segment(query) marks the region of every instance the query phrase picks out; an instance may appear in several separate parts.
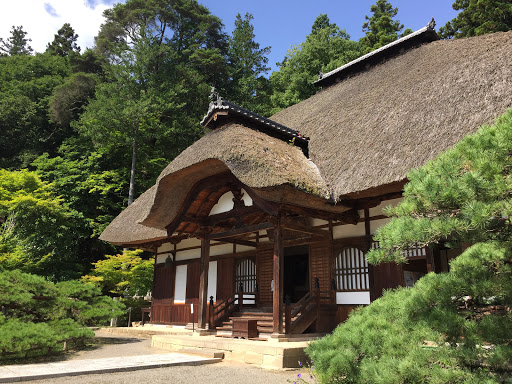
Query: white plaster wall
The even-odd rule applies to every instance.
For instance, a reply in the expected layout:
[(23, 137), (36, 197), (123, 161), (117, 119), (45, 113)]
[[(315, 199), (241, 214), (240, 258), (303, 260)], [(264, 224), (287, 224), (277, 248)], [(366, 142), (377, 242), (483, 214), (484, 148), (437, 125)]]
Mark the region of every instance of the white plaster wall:
[(355, 237), (365, 236), (365, 228), (364, 221), (355, 225), (351, 224), (347, 224), (333, 227), (333, 238), (336, 239)]
[(165, 261), (168, 255), (172, 260), (172, 254), (168, 253), (166, 254), (162, 254), (157, 256), (157, 261), (156, 261), (158, 264), (165, 263)]
[(392, 219), (387, 218), (386, 219), (376, 220), (370, 222), (370, 232), (372, 235), (375, 234), (376, 230), (380, 227), (384, 225), (390, 221)]
[(165, 252), (169, 252), (173, 250), (174, 248), (173, 244), (169, 243), (166, 243), (161, 246), (157, 248), (157, 252), (160, 253)]
[(176, 260), (179, 261), (192, 259), (199, 258), (201, 253), (201, 249), (199, 248), (194, 249), (190, 250), (180, 251), (180, 249), (191, 247), (201, 247), (201, 240), (194, 238), (190, 239), (186, 239), (177, 244)]
[[(231, 254), (233, 251), (233, 244), (225, 244), (210, 246), (210, 256), (214, 256), (227, 254)], [(237, 250), (239, 246), (237, 244)]]
[(213, 300), (216, 301), (217, 278), (217, 261), (212, 261), (209, 263), (208, 280), (207, 298), (208, 302), (210, 300), (210, 296), (213, 296)]
[(383, 213), (383, 209), (387, 206), (395, 206), (404, 199), (401, 197), (396, 199), (388, 200), (381, 202), (381, 204), (376, 207), (372, 208), (369, 209), (370, 216), (375, 216), (385, 214)]
[(328, 221), (314, 218), (311, 221), (311, 225), (316, 227), (317, 226), (324, 225), (328, 224)]
[(336, 304), (348, 304), (353, 305), (366, 304), (370, 304), (370, 294), (368, 290), (363, 292), (336, 292)]
[[(209, 216), (216, 214), (227, 212), (233, 209), (233, 200), (234, 196), (232, 192), (230, 191), (222, 195), (216, 204), (212, 208), (209, 214)], [(242, 191), (243, 194), (242, 199), (246, 206), (252, 206), (253, 202), (251, 198), (243, 188)]]
[(187, 269), (187, 265), (178, 265), (176, 268), (175, 290), (174, 299), (174, 303), (185, 303), (186, 295), (186, 291)]

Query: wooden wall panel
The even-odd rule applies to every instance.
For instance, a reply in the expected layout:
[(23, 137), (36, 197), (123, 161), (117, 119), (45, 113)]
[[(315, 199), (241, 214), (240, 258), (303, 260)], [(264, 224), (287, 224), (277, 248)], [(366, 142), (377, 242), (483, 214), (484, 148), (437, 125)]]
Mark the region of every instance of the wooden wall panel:
[(371, 298), (372, 301), (382, 296), (383, 289), (388, 289), (395, 288), (399, 286), (403, 285), (403, 274), (401, 266), (394, 263), (383, 263), (373, 267), (374, 279), (374, 286), (372, 292), (373, 294)]
[(315, 278), (319, 278), (320, 288), (322, 291), (330, 290), (331, 286), (332, 272), (332, 247), (330, 242), (326, 242), (324, 243), (316, 243), (310, 245), (310, 252), (309, 256), (310, 260), (310, 277), (311, 283), (310, 288), (313, 290)]
[(261, 249), (257, 251), (257, 274), (260, 305), (272, 305), (272, 300), (273, 300), (271, 288), (271, 282), (273, 278), (273, 249)]
[(234, 258), (222, 258), (217, 260), (217, 287), (216, 296), (217, 300), (222, 300), (226, 299), (232, 295), (235, 289), (233, 281), (234, 269)]
[(186, 303), (198, 303), (199, 293), (200, 269), (199, 260), (192, 262), (188, 264), (187, 269), (186, 295)]
[(169, 266), (165, 266), (165, 264), (156, 264), (154, 276), (152, 298), (153, 296), (153, 303), (171, 303), (174, 295), (175, 268), (173, 265)]
[(336, 324), (338, 324), (347, 320), (349, 313), (359, 307), (361, 306), (357, 305), (339, 305), (337, 306), (336, 319)]

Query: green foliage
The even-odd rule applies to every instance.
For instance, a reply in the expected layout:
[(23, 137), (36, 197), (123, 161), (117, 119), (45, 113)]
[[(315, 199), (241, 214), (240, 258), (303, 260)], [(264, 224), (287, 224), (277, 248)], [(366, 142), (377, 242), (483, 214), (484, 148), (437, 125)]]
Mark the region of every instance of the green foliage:
[(76, 43), (78, 36), (73, 29), (69, 23), (65, 23), (58, 31), (58, 32), (55, 36), (53, 41), (47, 45), (46, 52), (50, 54), (64, 57), (72, 54), (80, 52), (80, 47)]
[(70, 281), (54, 284), (39, 276), (27, 274), (16, 270), (7, 272), (0, 272), (0, 306), (2, 310), (0, 317), (0, 360), (43, 355), (61, 352), (65, 341), (72, 344), (83, 343), (85, 339), (92, 337), (94, 332), (84, 327), (91, 325), (102, 325), (111, 317), (123, 314), (124, 305), (108, 297), (102, 296), (100, 290), (94, 286), (80, 281)]
[(327, 72), (355, 59), (361, 55), (359, 43), (351, 41), (348, 34), (334, 23), (330, 23), (328, 15), (319, 15), (313, 25), (311, 33), (307, 36), (305, 42), (289, 50), (283, 61), (279, 65), (281, 69), (272, 73), (270, 80), (272, 88), (271, 102), (273, 108), (271, 113), (275, 113), (282, 109), (299, 102), (311, 96), (316, 92), (316, 88), (312, 83), (317, 80), (320, 72)]
[(121, 254), (115, 255), (107, 255), (105, 259), (94, 263), (94, 268), (89, 275), (83, 277), (84, 280), (91, 282), (101, 287), (104, 292), (118, 295), (141, 296), (146, 295), (152, 288), (154, 262), (150, 260), (144, 260), (139, 256), (143, 253), (140, 249), (135, 251), (125, 251)]
[(64, 138), (70, 135), (68, 128), (56, 126), (48, 120), (48, 110), (52, 94), (55, 88), (60, 85), (69, 74), (69, 65), (65, 58), (43, 54), (38, 54), (34, 56), (24, 55), (17, 55), (0, 58), (0, 167), (24, 168), (36, 157), (44, 152), (54, 152), (58, 147)]
[[(376, 4), (372, 5), (370, 9), (373, 14), (371, 17), (365, 16), (366, 21), (362, 26), (362, 30), (366, 33), (365, 37), (361, 38), (360, 42), (363, 48), (363, 53), (365, 54), (397, 40), (400, 32), (404, 27), (399, 21), (392, 19), (398, 14), (398, 8), (393, 8), (391, 4), (386, 0), (377, 0)], [(404, 36), (412, 32), (410, 29), (406, 29), (403, 34), (399, 37)]]
[(38, 273), (56, 280), (77, 276), (75, 249), (80, 236), (79, 227), (81, 216), (76, 212), (66, 207), (61, 199), (54, 196), (51, 190), (51, 186), (45, 183), (35, 174), (25, 170), (12, 172), (0, 169), (0, 263), (6, 269), (12, 269), (19, 268), (25, 271)]
[(232, 101), (244, 107), (260, 114), (266, 114), (268, 107), (268, 100), (267, 95), (270, 85), (268, 80), (262, 75), (269, 71), (267, 54), (268, 55), (270, 51), (270, 47), (260, 48), (259, 44), (254, 41), (254, 28), (250, 21), (254, 18), (247, 12), (243, 19), (240, 14), (237, 14), (235, 22), (235, 28), (229, 40), (228, 51), (228, 66), (230, 79), (226, 96)]
[(418, 281), (414, 287), (387, 293), (367, 307), (357, 311), (330, 336), (311, 346), (309, 350), (320, 378), (325, 383), (343, 382), (360, 383), (376, 382), (393, 383), (499, 383), (511, 374), (512, 348), (510, 341), (512, 337), (512, 258), (511, 225), (512, 114), (512, 110), (500, 118), (492, 127), (484, 126), (476, 134), (468, 136), (453, 148), (421, 168), (410, 172), (404, 194), (405, 198), (397, 207), (388, 209), (388, 213), (394, 216), (393, 220), (379, 230), (375, 237), (382, 249), (370, 251), (367, 256), (371, 263), (386, 261), (405, 262), (403, 250), (414, 245), (475, 244), (450, 263), (450, 271), (446, 273), (429, 274)]
[(446, 23), (446, 26), (440, 28), (438, 33), (441, 38), (461, 38), (481, 35), (489, 33), (504, 31), (508, 31), (512, 29), (512, 3), (508, 0), (456, 0), (452, 5), (452, 9), (460, 11), (457, 17)]
[(11, 36), (6, 39), (0, 38), (0, 57), (5, 56), (26, 55), (30, 55), (34, 50), (27, 44), (32, 40), (26, 38), (27, 33), (24, 31), (22, 26), (13, 26), (10, 32)]
[(505, 308), (510, 305), (512, 297), (511, 249), (503, 247), (499, 242), (474, 245), (452, 262), (450, 272), (436, 275), (432, 273), (419, 280), (414, 287), (390, 291), (367, 307), (353, 312), (346, 323), (340, 325), (333, 334), (312, 344), (307, 351), (314, 361), (315, 371), (322, 383), (452, 383), (456, 382), (473, 383), (499, 383), (511, 372), (509, 363), (512, 356), (512, 349), (509, 343), (512, 333), (512, 318)]

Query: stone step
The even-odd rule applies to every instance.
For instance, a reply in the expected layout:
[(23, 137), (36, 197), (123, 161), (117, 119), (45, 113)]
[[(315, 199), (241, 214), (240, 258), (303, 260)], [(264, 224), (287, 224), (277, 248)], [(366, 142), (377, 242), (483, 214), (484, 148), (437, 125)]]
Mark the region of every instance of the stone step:
[(222, 351), (214, 350), (199, 348), (193, 348), (187, 347), (189, 348), (183, 348), (178, 350), (177, 352), (180, 353), (189, 355), (193, 355), (208, 358), (218, 358), (223, 359), (224, 357), (224, 352)]

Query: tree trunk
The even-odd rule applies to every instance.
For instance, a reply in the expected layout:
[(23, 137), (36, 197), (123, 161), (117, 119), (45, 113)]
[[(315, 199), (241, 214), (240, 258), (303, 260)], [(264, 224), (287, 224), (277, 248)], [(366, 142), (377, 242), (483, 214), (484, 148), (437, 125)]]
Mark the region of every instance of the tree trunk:
[(137, 123), (134, 138), (132, 146), (132, 162), (131, 167), (130, 182), (129, 189), (128, 206), (132, 204), (134, 200), (134, 190), (135, 182), (136, 160), (137, 156), (138, 136), (139, 130), (138, 125), (138, 121)]

